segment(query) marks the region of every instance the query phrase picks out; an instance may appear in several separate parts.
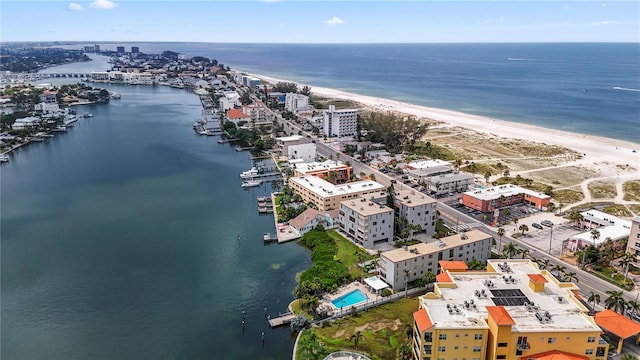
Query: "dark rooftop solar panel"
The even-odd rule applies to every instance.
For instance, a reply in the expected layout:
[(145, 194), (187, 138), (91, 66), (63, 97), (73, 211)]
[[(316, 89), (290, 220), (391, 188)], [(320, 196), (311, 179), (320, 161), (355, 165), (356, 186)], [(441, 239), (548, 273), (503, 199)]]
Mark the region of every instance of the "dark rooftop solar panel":
[(492, 299), (495, 305), (502, 306), (520, 306), (524, 305), (527, 301), (527, 297), (493, 297)]
[(493, 296), (500, 297), (523, 297), (525, 296), (523, 292), (519, 289), (494, 289), (490, 290)]

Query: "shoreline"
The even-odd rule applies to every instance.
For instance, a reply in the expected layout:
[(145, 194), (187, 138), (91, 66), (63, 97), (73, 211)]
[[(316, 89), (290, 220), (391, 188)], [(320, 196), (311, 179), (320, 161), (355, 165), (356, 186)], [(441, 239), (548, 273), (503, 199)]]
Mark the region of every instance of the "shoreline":
[(394, 111), (444, 123), (438, 127), (460, 127), (486, 134), (490, 134), (505, 138), (517, 139), (531, 141), (543, 144), (560, 146), (580, 153), (590, 162), (614, 162), (624, 164), (637, 164), (640, 159), (640, 145), (632, 142), (605, 137), (578, 133), (548, 128), (537, 125), (533, 125), (469, 114), (457, 111), (430, 107), (370, 96), (357, 94), (329, 88), (319, 87), (288, 80), (252, 73), (248, 74), (274, 84), (278, 82), (294, 82), (300, 87), (305, 85), (311, 87), (312, 94), (324, 97), (345, 99), (360, 103), (369, 109), (381, 111)]

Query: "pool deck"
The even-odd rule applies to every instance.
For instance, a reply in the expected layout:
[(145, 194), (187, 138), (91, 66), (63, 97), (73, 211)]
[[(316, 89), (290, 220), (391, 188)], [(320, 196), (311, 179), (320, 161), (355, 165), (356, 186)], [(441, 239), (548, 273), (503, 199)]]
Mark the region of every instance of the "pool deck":
[[(332, 301), (355, 290), (359, 290), (367, 296), (368, 301), (374, 300), (378, 297), (376, 294), (370, 291), (366, 285), (362, 284), (358, 281), (354, 281), (339, 288), (335, 291), (324, 295), (319, 302), (319, 307), (325, 308), (331, 314), (335, 313), (340, 311), (340, 309), (335, 307)], [(361, 305), (367, 301), (364, 301), (354, 305)]]

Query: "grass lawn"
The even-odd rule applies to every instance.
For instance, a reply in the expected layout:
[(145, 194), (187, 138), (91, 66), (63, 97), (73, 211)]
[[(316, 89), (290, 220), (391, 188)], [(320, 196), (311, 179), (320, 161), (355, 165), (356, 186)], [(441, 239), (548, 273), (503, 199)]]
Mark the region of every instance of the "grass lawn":
[[(353, 316), (346, 317), (321, 327), (317, 327), (304, 331), (302, 337), (308, 337), (312, 332), (316, 335), (320, 348), (319, 354), (315, 358), (320, 359), (332, 352), (340, 350), (349, 350), (356, 351), (355, 343), (350, 338), (359, 330), (363, 336), (360, 340), (357, 351), (365, 354), (374, 360), (382, 360), (395, 359), (397, 350), (400, 344), (408, 342), (405, 325), (413, 326), (413, 319), (412, 315), (418, 308), (418, 298), (408, 298), (385, 304), (367, 311), (362, 311)], [(300, 360), (308, 358), (299, 345), (296, 359)]]
[(583, 193), (575, 190), (564, 189), (562, 190), (557, 190), (553, 192), (553, 198), (558, 202), (564, 204), (571, 204), (580, 201), (584, 199)]
[(640, 201), (640, 181), (638, 180), (632, 180), (624, 183), (623, 186), (624, 196), (624, 200), (633, 201)]
[(353, 279), (359, 278), (361, 275), (361, 269), (356, 266), (358, 259), (357, 253), (362, 254), (364, 261), (373, 259), (377, 257), (368, 254), (353, 243), (332, 229), (327, 231), (328, 236), (335, 240), (338, 250), (336, 255), (338, 260), (349, 268), (349, 272)]

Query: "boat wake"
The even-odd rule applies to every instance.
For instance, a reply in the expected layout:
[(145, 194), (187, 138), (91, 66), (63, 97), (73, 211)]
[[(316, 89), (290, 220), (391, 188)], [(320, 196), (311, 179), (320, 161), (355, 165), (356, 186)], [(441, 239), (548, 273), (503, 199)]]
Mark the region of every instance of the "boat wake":
[(640, 89), (627, 88), (621, 87), (613, 87), (613, 89), (618, 90), (625, 91), (640, 92)]

